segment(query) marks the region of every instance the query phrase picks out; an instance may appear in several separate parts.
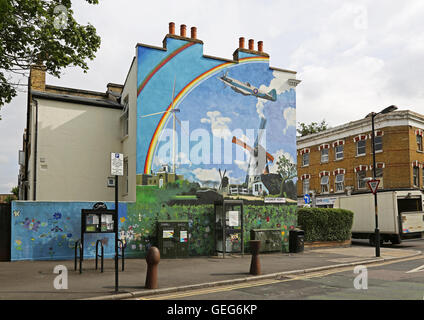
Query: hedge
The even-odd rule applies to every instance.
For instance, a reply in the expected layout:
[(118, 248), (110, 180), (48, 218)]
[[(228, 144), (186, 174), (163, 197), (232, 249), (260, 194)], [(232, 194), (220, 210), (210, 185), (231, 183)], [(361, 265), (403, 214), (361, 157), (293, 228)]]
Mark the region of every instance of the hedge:
[(353, 222), (353, 212), (345, 209), (321, 208), (303, 208), (298, 210), (298, 225), (305, 233), (304, 241), (340, 241), (349, 240), (351, 237), (351, 230)]

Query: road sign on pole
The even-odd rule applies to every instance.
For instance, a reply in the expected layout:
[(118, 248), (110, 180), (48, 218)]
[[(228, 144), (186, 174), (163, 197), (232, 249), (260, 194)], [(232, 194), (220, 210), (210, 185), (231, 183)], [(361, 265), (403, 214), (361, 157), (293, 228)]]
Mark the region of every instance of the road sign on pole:
[(305, 194), (304, 197), (305, 204), (310, 204), (311, 200), (310, 196), (308, 195), (310, 194)]
[(111, 153), (111, 175), (123, 176), (124, 172), (124, 159), (123, 154), (119, 153)]
[(376, 194), (380, 181), (381, 180), (375, 179), (367, 181), (368, 186), (370, 190), (371, 190), (373, 194)]

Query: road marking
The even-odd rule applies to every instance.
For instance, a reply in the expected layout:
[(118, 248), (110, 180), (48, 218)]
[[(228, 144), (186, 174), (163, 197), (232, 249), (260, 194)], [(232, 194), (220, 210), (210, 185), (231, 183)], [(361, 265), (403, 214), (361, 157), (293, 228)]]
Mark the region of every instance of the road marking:
[[(284, 277), (289, 279), (278, 280), (274, 279), (256, 281), (252, 282), (226, 286), (201, 289), (194, 290), (183, 292), (151, 296), (135, 298), (138, 300), (163, 300), (183, 298), (185, 297), (201, 295), (205, 295), (213, 293), (231, 291), (239, 289), (260, 286), (264, 286), (279, 283), (300, 280), (304, 280), (313, 278), (322, 277), (333, 274), (340, 273), (353, 270), (354, 266), (344, 267), (298, 275), (284, 275)], [(367, 267), (375, 267), (407, 261), (421, 259), (424, 257), (423, 255), (416, 256), (392, 261), (388, 261), (368, 264)], [(423, 270), (424, 266), (422, 266)]]
[(424, 271), (424, 265), (421, 266), (406, 272), (407, 273), (413, 273), (417, 272)]

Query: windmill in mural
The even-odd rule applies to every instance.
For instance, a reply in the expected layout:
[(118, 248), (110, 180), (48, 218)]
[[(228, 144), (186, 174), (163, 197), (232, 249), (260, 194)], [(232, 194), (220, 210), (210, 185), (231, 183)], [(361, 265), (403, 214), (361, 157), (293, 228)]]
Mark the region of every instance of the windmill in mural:
[(226, 170), (225, 168), (223, 175), (220, 168), (219, 170), (220, 180), (220, 182), (218, 190), (220, 190), (220, 191), (228, 187), (229, 182), (229, 178), (226, 175)]
[(250, 157), (247, 170), (246, 181), (250, 189), (255, 176), (260, 176), (261, 174), (265, 174), (269, 173), (269, 169), (268, 164), (274, 162), (274, 157), (269, 153), (265, 149), (260, 143), (263, 134), (265, 130), (266, 122), (266, 118), (261, 118), (261, 120), (258, 134), (253, 147), (250, 146), (246, 143), (240, 139), (233, 136), (232, 143), (236, 144), (242, 147), (250, 153)]

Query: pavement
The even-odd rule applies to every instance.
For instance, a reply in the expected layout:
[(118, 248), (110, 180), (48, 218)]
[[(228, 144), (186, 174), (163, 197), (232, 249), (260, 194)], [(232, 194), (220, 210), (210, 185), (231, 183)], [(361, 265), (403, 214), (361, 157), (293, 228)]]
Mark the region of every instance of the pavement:
[[(381, 257), (376, 258), (374, 247), (358, 246), (351, 246), (339, 248), (330, 248), (308, 249), (301, 253), (276, 253), (260, 254), (262, 276), (249, 276), (251, 256), (247, 254), (243, 256), (229, 256), (224, 259), (217, 257), (192, 257), (184, 259), (162, 259), (159, 264), (158, 277), (159, 289), (149, 290), (144, 288), (147, 267), (145, 259), (125, 259), (125, 272), (119, 272), (119, 294), (114, 293), (115, 276), (113, 259), (106, 259), (103, 273), (95, 269), (94, 260), (85, 260), (83, 266), (83, 272), (74, 271), (74, 261), (30, 261), (0, 262), (0, 299), (64, 300), (75, 299), (98, 299), (107, 300), (135, 298), (155, 294), (162, 294), (222, 285), (227, 285), (262, 279), (278, 278), (288, 274), (299, 274), (347, 266), (359, 265), (407, 258), (420, 255), (421, 251), (414, 247), (402, 248), (381, 248)], [(58, 274), (52, 273), (56, 265), (64, 265), (68, 271), (68, 289), (56, 290), (53, 284)]]

